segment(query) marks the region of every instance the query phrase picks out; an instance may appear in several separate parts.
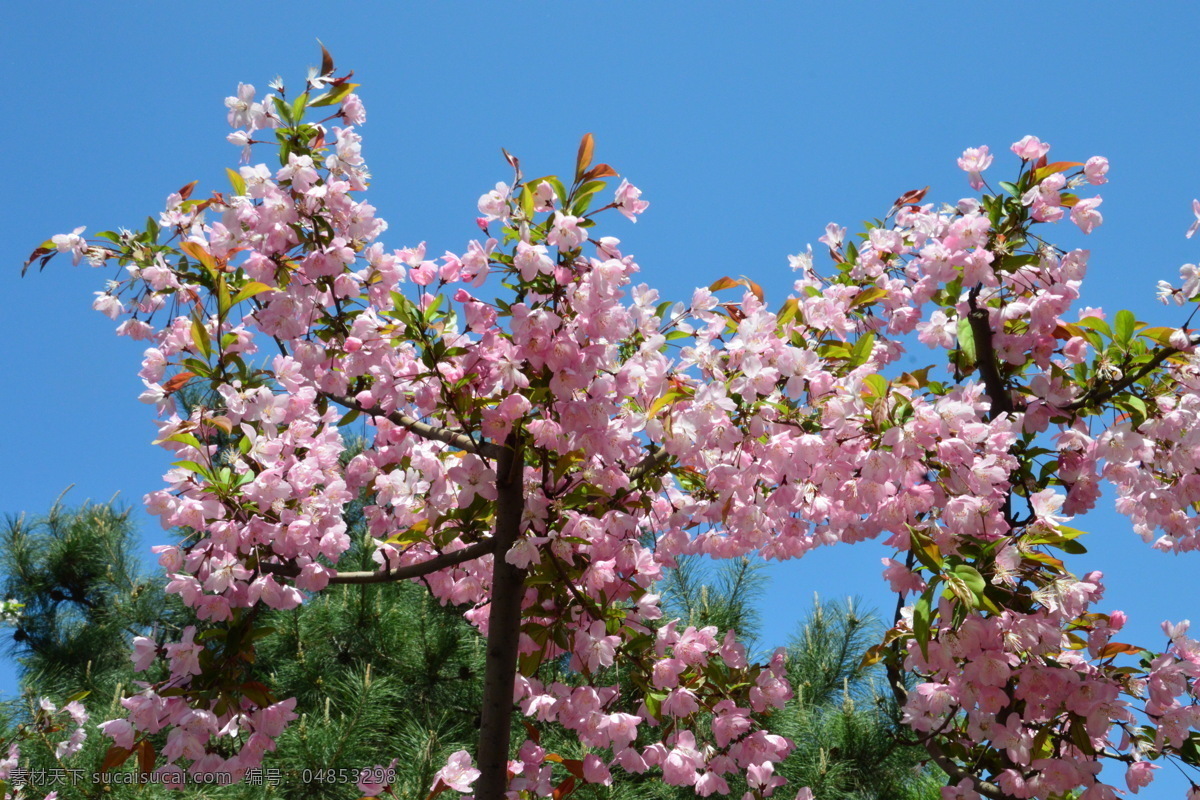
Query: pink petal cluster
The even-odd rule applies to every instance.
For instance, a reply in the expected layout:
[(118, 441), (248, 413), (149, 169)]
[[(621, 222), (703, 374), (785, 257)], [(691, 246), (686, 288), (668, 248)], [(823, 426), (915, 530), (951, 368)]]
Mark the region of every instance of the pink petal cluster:
[[(892, 632), (891, 668), (915, 675), (915, 689), (900, 692), (905, 723), (995, 769), (995, 782), (1011, 797), (1112, 796), (1098, 777), (1098, 753), (1178, 750), (1199, 724), (1200, 646), (1172, 627), (1171, 646), (1131, 678), (1113, 659), (1139, 650), (1112, 640), (1125, 615), (1095, 611), (1104, 589), (1100, 572), (1075, 576), (1051, 553), (1080, 534), (1065, 523), (1094, 506), (1107, 480), (1137, 533), (1163, 550), (1186, 551), (1200, 542), (1200, 361), (1176, 346), (1160, 360), (1161, 392), (1128, 382), (1120, 354), (1159, 335), (1093, 308), (1072, 315), (1091, 254), (1029, 245), (1028, 229), (1067, 215), (1086, 234), (1101, 224), (1100, 196), (1079, 198), (1067, 190), (1107, 182), (1108, 161), (1045, 164), (1049, 146), (1029, 135), (1011, 147), (1022, 162), (1018, 196), (968, 197), (949, 207), (907, 202), (848, 246), (844, 228), (831, 223), (822, 238), (835, 263), (823, 277), (809, 252), (793, 259), (798, 275), (784, 304), (768, 305), (758, 284), (726, 277), (674, 305), (638, 281), (640, 265), (598, 230), (586, 202), (549, 177), (530, 186), (500, 183), (477, 203), (486, 237), (432, 259), (421, 245), (389, 250), (379, 240), (388, 226), (362, 196), (369, 176), (354, 126), (289, 149), (282, 167), (242, 166), (238, 191), (199, 203), (175, 194), (159, 221), (184, 243), (172, 254), (101, 249), (96, 258), (132, 258), (135, 266), (96, 305), (146, 341), (143, 400), (161, 410), (157, 441), (176, 463), (145, 503), (165, 528), (189, 527), (197, 536), (157, 551), (169, 584), (207, 627), (236, 628), (248, 607), (293, 608), (337, 578), (333, 566), (350, 543), (343, 512), (359, 496), (381, 569), (416, 568), (434, 558), (457, 561), (421, 576), (432, 592), (487, 634), (494, 564), (524, 570), (516, 702), (532, 726), (560, 726), (589, 749), (576, 770), (584, 782), (609, 785), (613, 770), (656, 773), (703, 796), (726, 793), (739, 778), (764, 797), (782, 784), (776, 768), (793, 744), (769, 730), (770, 713), (791, 699), (784, 653), (751, 665), (734, 633), (664, 621), (655, 585), (683, 556), (797, 558), (818, 547), (879, 538), (896, 551), (883, 575), (910, 602)], [(134, 640), (138, 670), (165, 656), (171, 678), (122, 701), (128, 716), (102, 726), (117, 745), (165, 731), (165, 770), (244, 771), (259, 762), (294, 715), (295, 699), (272, 702), (248, 692), (218, 711), (205, 703), (209, 641), (190, 626), (177, 641)], [(563, 768), (531, 737), (509, 765), (511, 791), (549, 797)], [(499, 483), (518, 481), (524, 502), (518, 538), (502, 557), (475, 548), (492, 540)], [(179, 415), (171, 398), (183, 369), (215, 383), (220, 407)], [(249, 131), (283, 125), (245, 84), (227, 102), (230, 123)], [(443, 787), (469, 794), (481, 773), (461, 750), (437, 774)], [(351, 459), (337, 423), (349, 412), (370, 426), (369, 444)], [(958, 162), (977, 191), (994, 159), (986, 146), (966, 150)], [(647, 208), (638, 189), (623, 181), (611, 206), (632, 220)], [(587, 680), (578, 685), (542, 680), (539, 665), (558, 658)], [(943, 367), (903, 372), (913, 341), (936, 352)], [(1153, 777), (1147, 763), (1131, 756), (1126, 785), (1136, 792)], [(91, 253), (79, 230), (52, 240), (61, 253)], [(350, 94), (338, 114), (352, 126), (366, 120), (360, 99)], [(955, 777), (945, 796), (978, 797), (975, 779)], [(490, 303), (476, 296), (498, 277), (515, 289)], [(625, 664), (638, 691), (623, 690), (614, 673)], [(1152, 732), (1136, 733), (1135, 697)], [(1200, 273), (1184, 275), (1186, 294), (1200, 292)], [(505, 475), (497, 453), (522, 453)]]

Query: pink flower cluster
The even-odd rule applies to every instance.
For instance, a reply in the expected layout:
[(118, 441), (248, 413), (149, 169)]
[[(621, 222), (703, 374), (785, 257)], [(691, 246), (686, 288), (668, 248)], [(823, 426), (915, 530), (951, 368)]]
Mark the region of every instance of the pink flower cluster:
[[(576, 771), (586, 783), (609, 784), (612, 770), (659, 771), (667, 783), (724, 795), (741, 775), (760, 799), (782, 784), (775, 769), (792, 745), (763, 725), (791, 697), (781, 652), (765, 666), (750, 665), (734, 633), (663, 622), (655, 585), (680, 556), (796, 558), (819, 546), (882, 537), (898, 552), (883, 574), (899, 594), (916, 596), (891, 634), (890, 668), (917, 674), (917, 687), (902, 698), (906, 723), (969, 763), (984, 763), (1009, 797), (1046, 797), (1082, 788), (1088, 800), (1114, 795), (1098, 778), (1100, 758), (1114, 749), (1129, 755), (1130, 789), (1151, 779), (1141, 753), (1178, 749), (1196, 724), (1194, 643), (1181, 636), (1135, 678), (1113, 660), (1140, 650), (1111, 640), (1124, 617), (1090, 610), (1103, 593), (1099, 572), (1075, 578), (1055, 556), (1080, 534), (1063, 523), (1094, 505), (1107, 478), (1139, 533), (1165, 550), (1194, 548), (1200, 495), (1200, 370), (1178, 336), (1088, 308), (1071, 320), (1090, 252), (1045, 246), (1029, 230), (1067, 215), (1086, 234), (1101, 224), (1100, 199), (1071, 192), (1107, 182), (1107, 160), (1047, 163), (1048, 145), (1029, 135), (1012, 146), (1021, 168), (1010, 189), (938, 208), (911, 192), (854, 242), (834, 223), (825, 231), (833, 272), (819, 275), (810, 252), (795, 256), (793, 293), (775, 310), (754, 282), (722, 278), (682, 303), (662, 302), (614, 237), (599, 236), (583, 161), (569, 190), (554, 176), (524, 184), (520, 172), (478, 199), (484, 240), (430, 259), (423, 244), (389, 251), (378, 240), (388, 226), (361, 197), (368, 180), (357, 128), (366, 116), (355, 94), (342, 96), (339, 128), (281, 119), (245, 85), (227, 102), (235, 143), (249, 147), (255, 129), (274, 127), (286, 143), (283, 167), (241, 166), (231, 196), (172, 196), (160, 221), (176, 245), (145, 237), (95, 251), (76, 232), (52, 240), (57, 251), (131, 260), (127, 276), (96, 301), (130, 335), (147, 340), (142, 399), (162, 412), (158, 440), (176, 462), (146, 504), (165, 526), (193, 532), (183, 545), (156, 548), (170, 584), (206, 625), (251, 634), (237, 608), (292, 608), (336, 578), (332, 566), (349, 545), (343, 510), (360, 495), (381, 570), (414, 569), (434, 558), (448, 565), (423, 576), (431, 591), (487, 633), (495, 554), (475, 549), (493, 540), (499, 483), (512, 477), (524, 493), (519, 538), (501, 557), (524, 573), (517, 703), (531, 723), (562, 726), (591, 749)], [(135, 641), (137, 668), (165, 656), (171, 677), (123, 701), (129, 715), (103, 727), (120, 746), (167, 729), (166, 770), (243, 771), (272, 749), (296, 702), (251, 695), (214, 709), (192, 688), (211, 645), (190, 627), (177, 642)], [(532, 736), (510, 765), (512, 790), (550, 797), (563, 768)], [(181, 418), (171, 397), (190, 377), (208, 381), (220, 399)], [(480, 773), (461, 751), (437, 775), (443, 787), (467, 793)], [(364, 417), (372, 435), (363, 451), (346, 460), (338, 423), (346, 415)], [(944, 368), (901, 372), (900, 360), (914, 341), (938, 352)], [(623, 180), (609, 206), (633, 220), (648, 207), (638, 189)], [(983, 146), (958, 160), (976, 191), (995, 157)], [(581, 685), (541, 681), (538, 666), (565, 657)], [(950, 796), (974, 797), (980, 778), (955, 776)], [(239, 654), (225, 654), (221, 668), (235, 692)], [(613, 675), (625, 664), (638, 692), (622, 694)], [(479, 296), (502, 279), (515, 289), (494, 302)], [(265, 346), (278, 352), (262, 370), (248, 363)], [(1126, 415), (1107, 427), (1096, 412), (1109, 407)], [(498, 474), (502, 454), (516, 453), (511, 476)], [(211, 741), (236, 740), (223, 756)]]

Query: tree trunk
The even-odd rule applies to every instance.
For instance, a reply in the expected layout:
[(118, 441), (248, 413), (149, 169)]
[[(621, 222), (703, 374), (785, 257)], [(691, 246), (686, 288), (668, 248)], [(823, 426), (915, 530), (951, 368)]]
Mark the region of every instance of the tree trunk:
[(510, 437), (507, 450), (498, 460), (495, 544), (481, 720), (477, 751), (478, 765), (481, 774), (475, 787), (476, 800), (502, 800), (507, 787), (507, 774), (522, 601), (524, 592), (524, 571), (507, 562), (505, 557), (519, 534), (524, 504), (523, 487), (523, 456), (516, 438)]

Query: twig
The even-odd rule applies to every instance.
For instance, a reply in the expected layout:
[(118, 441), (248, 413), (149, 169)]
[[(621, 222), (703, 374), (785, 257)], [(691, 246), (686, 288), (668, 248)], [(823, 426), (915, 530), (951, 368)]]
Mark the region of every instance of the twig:
[[(443, 554), (416, 564), (379, 571), (339, 572), (330, 578), (329, 584), (371, 584), (391, 582), (419, 577), (478, 558), (492, 552), (495, 547), (495, 539), (487, 539), (457, 551)], [(261, 572), (294, 578), (301, 571), (292, 565), (266, 563), (259, 566)]]

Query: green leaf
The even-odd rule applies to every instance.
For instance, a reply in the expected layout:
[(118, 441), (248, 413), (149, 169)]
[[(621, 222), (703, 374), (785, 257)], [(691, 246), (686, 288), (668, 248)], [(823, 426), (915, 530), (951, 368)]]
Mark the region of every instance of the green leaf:
[(889, 381), (883, 376), (877, 373), (868, 376), (864, 379), (863, 383), (871, 392), (876, 398), (883, 398), (887, 396), (889, 387)]
[(588, 194), (594, 194), (606, 187), (607, 183), (602, 180), (592, 180), (581, 185), (577, 191), (577, 195)]
[(961, 579), (974, 595), (979, 596), (983, 593), (987, 585), (986, 581), (975, 567), (965, 564), (961, 564), (954, 567), (951, 571), (954, 575)]
[(913, 554), (921, 563), (932, 571), (937, 572), (942, 568), (943, 560), (940, 550), (937, 545), (923, 530), (907, 525), (911, 542), (910, 549)]
[(244, 285), (232, 299), (232, 305), (235, 305), (245, 300), (266, 292), (278, 291), (276, 289), (260, 282), (254, 281), (250, 281)]
[(291, 114), (291, 109), (284, 99), (278, 96), (272, 96), (272, 99), (278, 113), (283, 120), (289, 123), (293, 122), (293, 118)]
[(223, 322), (227, 313), (232, 304), (228, 286), (225, 276), (223, 272), (216, 272), (215, 277), (217, 292), (219, 319)]
[(173, 462), (172, 466), (179, 467), (198, 474), (212, 481), (212, 476), (210, 470), (206, 467), (193, 461), (187, 460), (180, 460), (182, 461)]
[(856, 263), (858, 255), (858, 250), (856, 246), (853, 242), (847, 242), (845, 248), (844, 256), (846, 265), (852, 266)]
[(887, 296), (888, 292), (876, 286), (870, 286), (854, 297), (850, 304), (850, 308), (856, 308), (873, 302)]
[(644, 700), (647, 712), (655, 719), (661, 719), (661, 707), (662, 703), (666, 698), (665, 694), (650, 692), (645, 695)]
[(967, 370), (973, 369), (977, 361), (977, 353), (973, 330), (967, 316), (960, 316), (958, 320), (957, 329), (957, 333), (959, 349), (966, 361)]
[(778, 325), (782, 327), (786, 325), (796, 318), (799, 310), (799, 303), (798, 299), (793, 297), (788, 299), (784, 304), (777, 316)]
[(913, 614), (913, 632), (923, 657), (928, 657), (928, 644), (930, 637), (932, 618), (932, 596), (936, 581), (931, 583), (927, 589), (918, 600), (914, 607)]
[(873, 332), (868, 332), (860, 337), (851, 350), (850, 367), (855, 368), (865, 363), (870, 357), (873, 350), (875, 335)]
[(1116, 314), (1115, 323), (1114, 340), (1120, 344), (1127, 346), (1131, 340), (1137, 324), (1135, 316), (1131, 311), (1123, 309)]
[(211, 357), (211, 343), (209, 333), (198, 317), (193, 317), (191, 328), (192, 339), (198, 350), (207, 358)]
[(345, 83), (338, 86), (334, 87), (328, 92), (319, 96), (308, 103), (308, 107), (322, 107), (332, 105), (341, 102), (361, 84)]
[(532, 220), (535, 215), (535, 197), (534, 190), (528, 183), (522, 187), (519, 200), (521, 209), (526, 220)]
[(1099, 317), (1093, 316), (1088, 316), (1080, 319), (1076, 324), (1080, 326), (1094, 330), (1110, 338), (1113, 338), (1113, 333), (1107, 322)]
[(230, 168), (226, 168), (227, 175), (234, 190), (237, 195), (242, 195), (246, 194), (247, 187), (244, 178), (236, 171)]
[(171, 441), (184, 444), (194, 448), (204, 453), (204, 447), (198, 439), (194, 435), (187, 433), (180, 433), (168, 437), (164, 440), (159, 441)]
[(564, 203), (568, 195), (565, 186), (557, 176), (550, 175), (543, 179), (553, 187), (558, 198), (558, 203)]
[(205, 362), (194, 358), (188, 358), (183, 360), (183, 366), (200, 377), (205, 378), (211, 377), (212, 371), (212, 367)]

